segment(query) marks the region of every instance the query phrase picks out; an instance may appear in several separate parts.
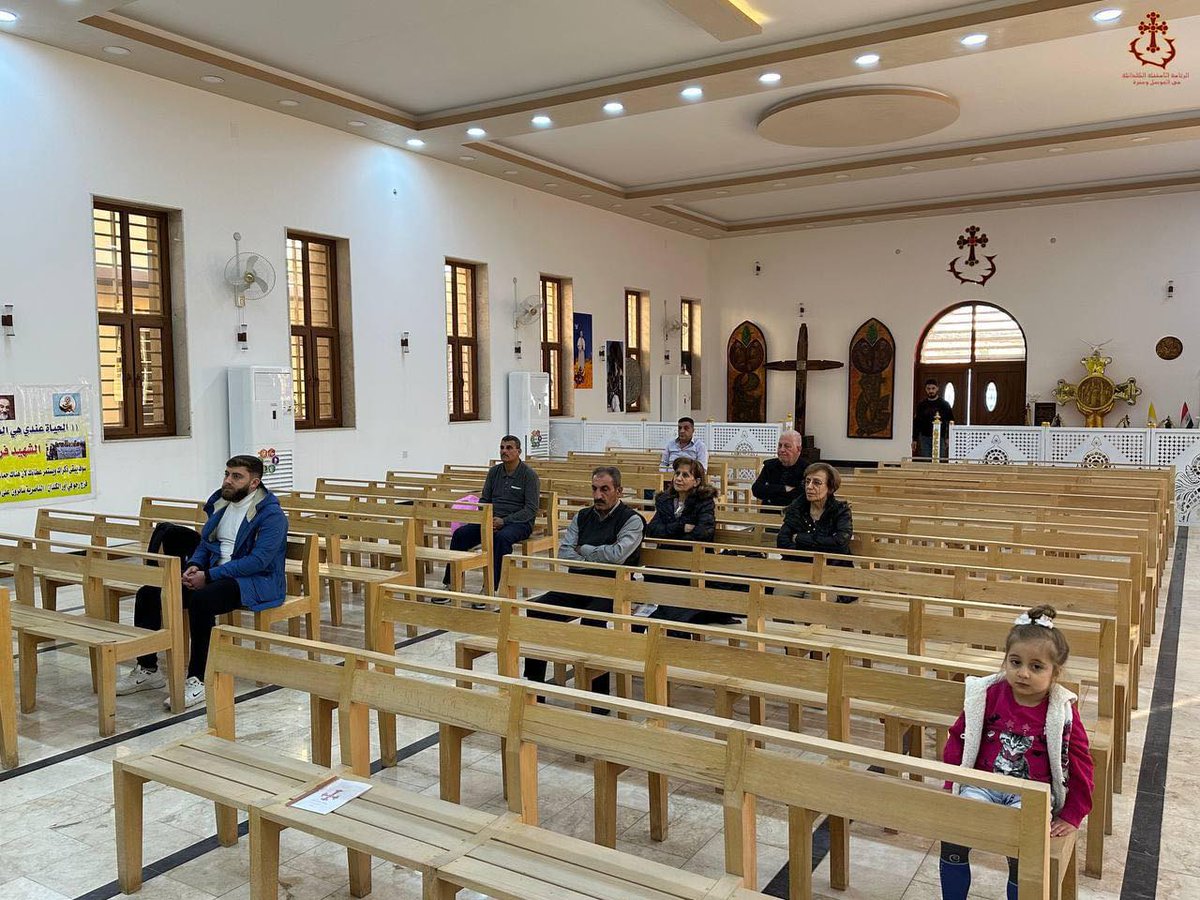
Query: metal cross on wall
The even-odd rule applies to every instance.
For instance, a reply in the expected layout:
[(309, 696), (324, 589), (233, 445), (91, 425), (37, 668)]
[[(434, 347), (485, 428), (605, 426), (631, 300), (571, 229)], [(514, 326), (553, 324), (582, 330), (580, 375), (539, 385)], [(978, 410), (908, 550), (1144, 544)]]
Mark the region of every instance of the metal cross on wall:
[(986, 248), (988, 241), (987, 235), (982, 233), (978, 226), (970, 226), (965, 231), (965, 235), (961, 235), (957, 241), (958, 249), (969, 248), (969, 253), (965, 264), (969, 266), (976, 266), (978, 262), (975, 247)]
[(799, 329), (796, 356), (794, 360), (771, 361), (766, 364), (767, 369), (777, 371), (795, 371), (795, 391), (794, 428), (803, 435), (807, 434), (805, 421), (807, 377), (808, 371), (836, 369), (843, 366), (843, 362), (828, 360), (808, 360), (808, 332), (806, 323), (802, 323)]

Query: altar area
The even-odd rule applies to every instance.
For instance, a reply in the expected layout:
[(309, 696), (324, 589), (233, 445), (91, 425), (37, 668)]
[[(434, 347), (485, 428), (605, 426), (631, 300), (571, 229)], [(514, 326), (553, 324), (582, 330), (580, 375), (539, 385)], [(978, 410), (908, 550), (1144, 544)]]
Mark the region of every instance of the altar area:
[(1103, 468), (1111, 466), (1145, 467), (1150, 466), (1175, 466), (1176, 522), (1180, 525), (1200, 523), (1200, 429), (1160, 428), (1099, 428), (1032, 426), (950, 426), (949, 459), (1001, 465), (1026, 463)]

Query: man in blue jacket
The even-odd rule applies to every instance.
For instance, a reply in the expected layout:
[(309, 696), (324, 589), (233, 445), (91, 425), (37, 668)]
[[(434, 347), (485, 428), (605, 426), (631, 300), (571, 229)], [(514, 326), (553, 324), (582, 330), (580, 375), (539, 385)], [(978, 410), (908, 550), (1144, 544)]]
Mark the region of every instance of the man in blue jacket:
[[(260, 610), (282, 605), (286, 594), (285, 564), (288, 523), (276, 497), (261, 483), (263, 468), (260, 458), (250, 455), (237, 455), (227, 461), (222, 487), (208, 499), (205, 509), (208, 517), (195, 550), (187, 561), (182, 576), (183, 606), (189, 613), (191, 651), (184, 693), (185, 706), (189, 707), (205, 702), (204, 676), (211, 633), (217, 616), (241, 608)], [(118, 681), (117, 694), (123, 695), (165, 687), (165, 678), (158, 670), (157, 653), (140, 657), (134, 669)], [(153, 630), (162, 628), (161, 592), (157, 588), (143, 587), (136, 594), (134, 625)]]

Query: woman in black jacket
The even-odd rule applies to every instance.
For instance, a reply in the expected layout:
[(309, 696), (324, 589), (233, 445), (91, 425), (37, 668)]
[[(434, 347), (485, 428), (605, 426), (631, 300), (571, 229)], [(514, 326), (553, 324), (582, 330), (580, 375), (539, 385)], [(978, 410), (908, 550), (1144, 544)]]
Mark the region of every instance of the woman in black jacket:
[[(702, 464), (692, 458), (680, 457), (673, 462), (674, 475), (668, 489), (659, 493), (655, 499), (655, 514), (644, 530), (647, 536), (689, 541), (711, 541), (715, 534), (715, 490), (706, 483), (706, 473)], [(727, 613), (663, 605), (650, 614), (651, 618), (697, 624), (729, 624), (738, 620)], [(675, 584), (687, 584), (687, 580), (648, 575), (646, 581)]]
[[(791, 503), (784, 512), (783, 524), (777, 536), (777, 546), (782, 549), (844, 554), (849, 554), (853, 528), (850, 505), (834, 496), (841, 482), (839, 473), (827, 463), (818, 462), (806, 467), (804, 481), (804, 495)], [(847, 560), (830, 560), (829, 564), (835, 566), (852, 566)], [(838, 596), (838, 602), (853, 602), (855, 598), (847, 596)]]

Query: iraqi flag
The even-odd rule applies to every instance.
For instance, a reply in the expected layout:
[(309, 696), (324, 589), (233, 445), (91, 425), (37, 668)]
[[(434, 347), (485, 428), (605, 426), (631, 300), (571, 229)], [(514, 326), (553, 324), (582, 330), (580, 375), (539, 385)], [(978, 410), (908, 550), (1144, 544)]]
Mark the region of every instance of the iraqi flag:
[(1180, 416), (1180, 428), (1196, 428), (1195, 423), (1187, 405), (1186, 400), (1183, 404)]

